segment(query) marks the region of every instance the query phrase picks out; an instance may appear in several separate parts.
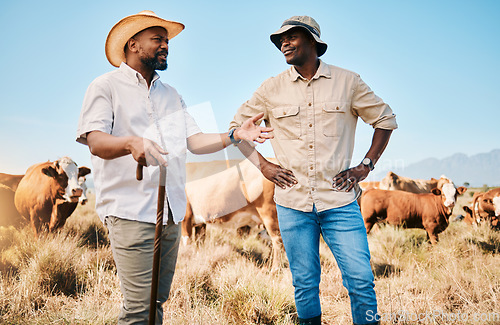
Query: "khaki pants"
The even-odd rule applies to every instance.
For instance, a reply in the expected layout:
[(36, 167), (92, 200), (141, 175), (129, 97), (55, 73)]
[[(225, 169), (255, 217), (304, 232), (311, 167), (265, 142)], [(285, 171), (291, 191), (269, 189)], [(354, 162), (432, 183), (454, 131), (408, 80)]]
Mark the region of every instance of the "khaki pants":
[[(123, 295), (123, 302), (118, 321), (118, 325), (133, 324), (147, 324), (149, 312), (151, 288), (155, 224), (133, 221), (112, 216), (107, 216), (105, 221), (109, 234), (113, 256), (115, 261), (120, 282), (121, 291)], [(180, 238), (180, 226), (173, 224), (169, 219), (169, 224), (163, 227), (161, 247), (161, 261), (156, 320), (156, 324), (162, 324), (163, 313), (162, 305), (168, 298), (176, 263)]]

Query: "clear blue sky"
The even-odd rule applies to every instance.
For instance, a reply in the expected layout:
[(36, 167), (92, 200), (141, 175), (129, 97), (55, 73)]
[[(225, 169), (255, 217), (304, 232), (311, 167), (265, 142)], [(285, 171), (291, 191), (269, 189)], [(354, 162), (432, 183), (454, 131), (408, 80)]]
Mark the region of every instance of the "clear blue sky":
[[(1, 70), (0, 172), (23, 173), (32, 164), (69, 155), (80, 165), (90, 166), (89, 149), (75, 142), (75, 131), (83, 97), (87, 87), (94, 78), (113, 69), (104, 56), (104, 44), (108, 31), (121, 18), (146, 9), (155, 11), (160, 17), (180, 21), (186, 25), (186, 29), (170, 43), (169, 69), (160, 73), (161, 80), (174, 86), (182, 95), (189, 106), (208, 102), (221, 132), (226, 129), (236, 110), (264, 80), (288, 68), (281, 54), (269, 40), (269, 34), (278, 29), (284, 19), (294, 15), (311, 15), (322, 27), (322, 39), (330, 45), (322, 60), (356, 72), (396, 111), (399, 128), (395, 131), (381, 162), (384, 166), (407, 164), (429, 157), (444, 158), (460, 151), (470, 155), (499, 148), (500, 92), (500, 1), (370, 1), (366, 0), (350, 1), (188, 1), (3, 1), (0, 5), (0, 27), (2, 31)], [(359, 123), (355, 159), (361, 159), (369, 146), (372, 132), (370, 127)], [(268, 145), (261, 149), (266, 156), (273, 154)]]

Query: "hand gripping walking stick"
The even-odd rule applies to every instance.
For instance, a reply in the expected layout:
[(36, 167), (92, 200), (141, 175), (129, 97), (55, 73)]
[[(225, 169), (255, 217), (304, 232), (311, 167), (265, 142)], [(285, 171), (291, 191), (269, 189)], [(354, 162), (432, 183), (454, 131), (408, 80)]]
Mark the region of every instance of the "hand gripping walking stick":
[[(155, 323), (157, 302), (159, 279), (159, 275), (161, 255), (161, 240), (163, 224), (164, 205), (165, 197), (166, 167), (161, 165), (159, 165), (160, 170), (158, 194), (157, 213), (156, 225), (155, 229), (154, 248), (153, 259), (152, 278), (150, 302), (149, 317), (148, 325), (154, 325)], [(136, 176), (137, 180), (142, 180), (142, 173), (143, 165), (138, 164), (136, 172)]]

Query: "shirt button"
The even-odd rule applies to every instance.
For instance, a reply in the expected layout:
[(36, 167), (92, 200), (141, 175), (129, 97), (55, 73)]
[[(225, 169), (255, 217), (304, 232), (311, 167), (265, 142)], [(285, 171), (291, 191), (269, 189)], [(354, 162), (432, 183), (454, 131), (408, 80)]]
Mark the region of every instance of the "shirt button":
[(312, 106), (312, 103), (308, 103), (308, 106)]
[(310, 170), (313, 170), (314, 167), (312, 166), (310, 166)]
[(315, 190), (314, 186), (313, 188), (310, 189), (314, 192)]
[(339, 107), (336, 107), (336, 110), (339, 110)]
[(314, 124), (309, 124), (309, 127), (312, 127), (313, 125)]
[(313, 145), (309, 145), (309, 148), (312, 149), (313, 147)]

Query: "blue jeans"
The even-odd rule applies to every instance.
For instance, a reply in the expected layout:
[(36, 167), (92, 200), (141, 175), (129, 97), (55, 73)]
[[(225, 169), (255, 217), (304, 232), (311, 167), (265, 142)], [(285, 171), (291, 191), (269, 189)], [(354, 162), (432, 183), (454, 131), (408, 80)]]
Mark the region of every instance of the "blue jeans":
[(319, 291), (321, 268), (319, 252), (320, 233), (334, 256), (342, 274), (343, 284), (348, 291), (350, 297), (352, 317), (355, 324), (367, 324), (372, 323), (377, 312), (377, 303), (374, 288), (374, 278), (370, 264), (370, 255), (365, 227), (357, 201), (345, 206), (320, 212), (314, 207), (312, 212), (304, 212), (277, 205), (279, 226), (283, 242), (288, 259), (295, 289), (295, 300), (298, 316), (302, 319), (312, 318), (321, 314)]

